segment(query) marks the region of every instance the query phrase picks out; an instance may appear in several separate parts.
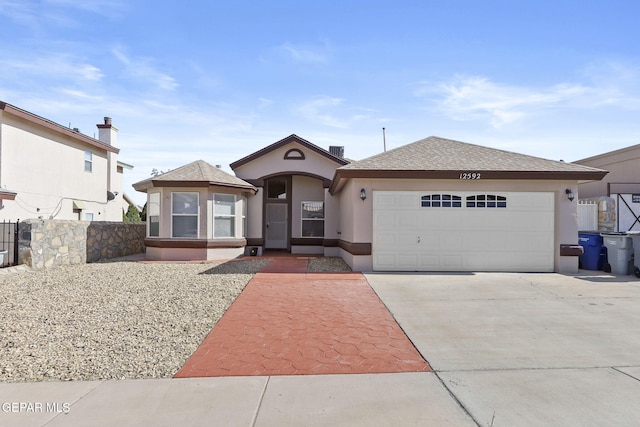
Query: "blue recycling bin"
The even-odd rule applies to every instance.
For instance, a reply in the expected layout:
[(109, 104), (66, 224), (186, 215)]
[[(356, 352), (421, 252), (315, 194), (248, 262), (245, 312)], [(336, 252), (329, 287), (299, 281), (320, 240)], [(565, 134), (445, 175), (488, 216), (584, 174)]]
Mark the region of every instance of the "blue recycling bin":
[(603, 238), (600, 234), (601, 233), (596, 231), (594, 232), (579, 232), (579, 243), (583, 248), (583, 253), (579, 258), (581, 268), (588, 270), (602, 270), (606, 260), (606, 248), (604, 247)]

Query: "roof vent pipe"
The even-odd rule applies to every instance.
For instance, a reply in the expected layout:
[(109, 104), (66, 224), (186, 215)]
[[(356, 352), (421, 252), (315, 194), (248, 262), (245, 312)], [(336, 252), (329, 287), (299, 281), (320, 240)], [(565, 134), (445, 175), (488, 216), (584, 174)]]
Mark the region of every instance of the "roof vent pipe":
[(385, 127), (382, 127), (383, 139), (383, 147), (385, 153), (386, 151), (386, 131)]

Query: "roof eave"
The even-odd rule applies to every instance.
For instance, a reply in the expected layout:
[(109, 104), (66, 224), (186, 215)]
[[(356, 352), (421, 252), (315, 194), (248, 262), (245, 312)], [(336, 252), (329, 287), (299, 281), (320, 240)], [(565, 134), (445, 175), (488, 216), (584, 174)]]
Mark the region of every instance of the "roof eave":
[(151, 179), (134, 184), (134, 188), (139, 191), (138, 187), (147, 189), (151, 187), (162, 187), (191, 188), (205, 188), (211, 186), (225, 187), (251, 191), (257, 194), (257, 188), (251, 185), (247, 185), (213, 181), (200, 181), (160, 180)]
[(108, 152), (119, 153), (119, 149), (103, 142), (80, 133), (54, 122), (9, 104), (0, 101), (0, 110), (3, 110), (15, 116), (47, 128), (54, 131), (73, 138), (94, 147), (99, 148)]
[(316, 145), (294, 134), (293, 134), (249, 155), (230, 164), (231, 169), (233, 170), (267, 154), (275, 150), (292, 142), (296, 142), (321, 155), (343, 166), (349, 164), (350, 162), (340, 157), (336, 156)]
[[(362, 169), (337, 169), (335, 173), (329, 190), (332, 195), (338, 193), (342, 188), (348, 179), (355, 178), (420, 179), (459, 180), (464, 179), (461, 176), (469, 170), (393, 170)], [(602, 179), (608, 172), (603, 170), (583, 171), (476, 171), (480, 176), (479, 180), (574, 180), (579, 182), (598, 181)]]

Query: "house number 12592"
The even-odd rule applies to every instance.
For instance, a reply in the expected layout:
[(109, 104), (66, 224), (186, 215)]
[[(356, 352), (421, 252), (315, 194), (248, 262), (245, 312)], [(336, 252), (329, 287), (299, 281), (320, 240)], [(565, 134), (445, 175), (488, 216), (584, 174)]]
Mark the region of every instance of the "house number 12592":
[(465, 173), (460, 173), (460, 175), (459, 179), (464, 180), (471, 180), (480, 179), (481, 177), (481, 173), (473, 172), (469, 172)]

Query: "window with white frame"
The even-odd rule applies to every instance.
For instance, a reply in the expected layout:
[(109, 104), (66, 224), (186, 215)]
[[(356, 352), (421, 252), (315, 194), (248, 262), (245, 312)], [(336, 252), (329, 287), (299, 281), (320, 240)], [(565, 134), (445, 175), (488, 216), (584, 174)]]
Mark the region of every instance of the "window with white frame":
[(242, 234), (241, 232), (242, 237), (246, 237), (248, 224), (247, 223), (247, 199), (246, 197), (242, 197), (240, 202), (242, 203), (242, 209), (241, 207), (242, 215)]
[(85, 221), (93, 221), (94, 219), (94, 214), (92, 213), (86, 212), (84, 213)]
[(226, 237), (235, 237), (236, 233), (236, 196), (231, 194), (214, 194), (214, 229), (213, 236), (217, 238)]
[(92, 170), (92, 153), (90, 150), (86, 150), (85, 152), (84, 161), (84, 170), (88, 172), (91, 172)]
[(150, 237), (159, 237), (160, 219), (160, 193), (150, 193), (148, 197), (147, 213), (148, 235)]
[(324, 203), (315, 201), (303, 201), (301, 205), (302, 212), (301, 213), (301, 232), (302, 230), (301, 237), (324, 237)]
[(174, 192), (172, 195), (172, 237), (187, 238), (198, 238), (199, 209), (199, 193), (195, 192)]

